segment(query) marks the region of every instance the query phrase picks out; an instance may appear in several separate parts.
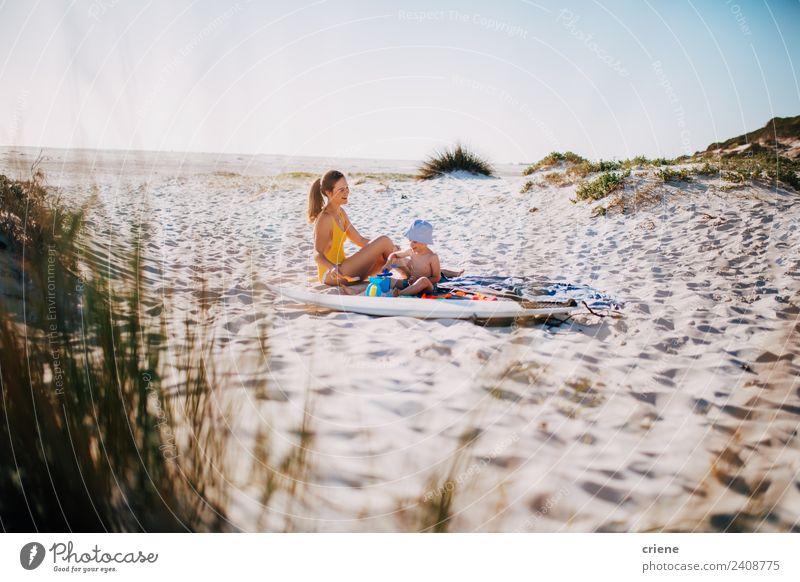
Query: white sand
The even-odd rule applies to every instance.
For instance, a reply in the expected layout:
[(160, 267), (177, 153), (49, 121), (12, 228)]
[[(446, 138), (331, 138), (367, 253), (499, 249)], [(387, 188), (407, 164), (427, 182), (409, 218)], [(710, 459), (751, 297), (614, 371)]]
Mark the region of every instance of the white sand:
[[(409, 163), (172, 155), (104, 153), (101, 165), (93, 162), (97, 152), (49, 151), (44, 169), (68, 200), (83, 201), (95, 186), (105, 208), (93, 211), (96, 259), (125, 274), (115, 258), (127, 243), (101, 244), (125, 233), (132, 218), (141, 218), (153, 228), (146, 273), (151, 299), (142, 307), (158, 314), (161, 295), (170, 321), (200, 320), (198, 274), (209, 278), (210, 320), (216, 336), (214, 364), (237, 411), (228, 419), (235, 439), (231, 456), (242, 467), (259, 454), (253, 443), (258, 433), (266, 434), (275, 455), (259, 462), (271, 464), (294, 442), (307, 402), (311, 412), (309, 465), (293, 501), (279, 492), (262, 511), (263, 471), (233, 471), (232, 522), (239, 529), (386, 531), (418, 529), (447, 471), (456, 484), (451, 531), (644, 531), (651, 530), (712, 531), (724, 528), (737, 513), (744, 528), (779, 532), (794, 527), (800, 514), (799, 445), (800, 387), (800, 207), (798, 194), (750, 186), (722, 192), (710, 179), (661, 189), (663, 203), (628, 216), (591, 217), (591, 205), (569, 203), (575, 187), (539, 189), (520, 195), (520, 167), (503, 167), (501, 179), (442, 179), (425, 182), (352, 178), (348, 215), (363, 235), (399, 237), (412, 218), (425, 218), (435, 225), (436, 249), (445, 265), (475, 274), (533, 276), (593, 285), (625, 303), (619, 318), (582, 316), (572, 325), (486, 328), (463, 322), (381, 318), (335, 313), (319, 315), (275, 299), (265, 286), (276, 282), (313, 283), (311, 229), (304, 219), (308, 179), (272, 178), (282, 171), (318, 171), (332, 165), (348, 173), (412, 171)], [(2, 171), (14, 173), (28, 163), (33, 152), (3, 153)], [(474, 445), (455, 455), (463, 435), (477, 430)], [(267, 336), (265, 353), (258, 342), (259, 329)], [(176, 337), (171, 354), (180, 355), (180, 337)]]

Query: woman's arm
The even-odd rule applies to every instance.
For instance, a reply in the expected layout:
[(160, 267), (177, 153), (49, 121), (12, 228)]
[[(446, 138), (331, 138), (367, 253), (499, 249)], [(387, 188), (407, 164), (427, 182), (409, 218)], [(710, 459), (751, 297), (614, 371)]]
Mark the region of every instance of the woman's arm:
[(356, 229), (350, 221), (349, 217), (347, 215), (342, 208), (342, 212), (345, 222), (345, 233), (348, 239), (356, 245), (362, 248), (368, 244), (369, 240), (363, 237)]

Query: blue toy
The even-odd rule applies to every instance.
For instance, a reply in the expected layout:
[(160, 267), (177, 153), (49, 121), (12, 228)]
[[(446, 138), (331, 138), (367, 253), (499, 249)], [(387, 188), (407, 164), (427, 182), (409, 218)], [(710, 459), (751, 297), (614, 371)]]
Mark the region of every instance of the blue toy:
[(371, 297), (381, 297), (390, 295), (391, 283), (391, 279), (392, 271), (385, 269), (377, 275), (369, 277), (369, 284), (366, 289), (365, 295)]

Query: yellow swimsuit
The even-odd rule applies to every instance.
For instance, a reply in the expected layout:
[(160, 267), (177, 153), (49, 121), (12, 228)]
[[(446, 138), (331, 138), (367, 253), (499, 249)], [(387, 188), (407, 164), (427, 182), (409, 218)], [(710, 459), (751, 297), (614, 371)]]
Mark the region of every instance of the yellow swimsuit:
[[(332, 239), (329, 249), (323, 254), (327, 259), (336, 265), (340, 265), (347, 257), (344, 252), (344, 243), (346, 238), (346, 234), (341, 228), (334, 218), (333, 225)], [(328, 270), (318, 265), (318, 274), (320, 282), (323, 282), (324, 276)]]

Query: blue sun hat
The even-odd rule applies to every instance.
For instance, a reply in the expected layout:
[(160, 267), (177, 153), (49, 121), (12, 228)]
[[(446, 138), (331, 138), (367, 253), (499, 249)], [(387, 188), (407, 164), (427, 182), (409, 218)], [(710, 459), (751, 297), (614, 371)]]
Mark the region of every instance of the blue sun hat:
[(405, 233), (405, 237), (412, 241), (414, 241), (429, 245), (433, 244), (433, 226), (428, 222), (421, 219), (416, 219)]

